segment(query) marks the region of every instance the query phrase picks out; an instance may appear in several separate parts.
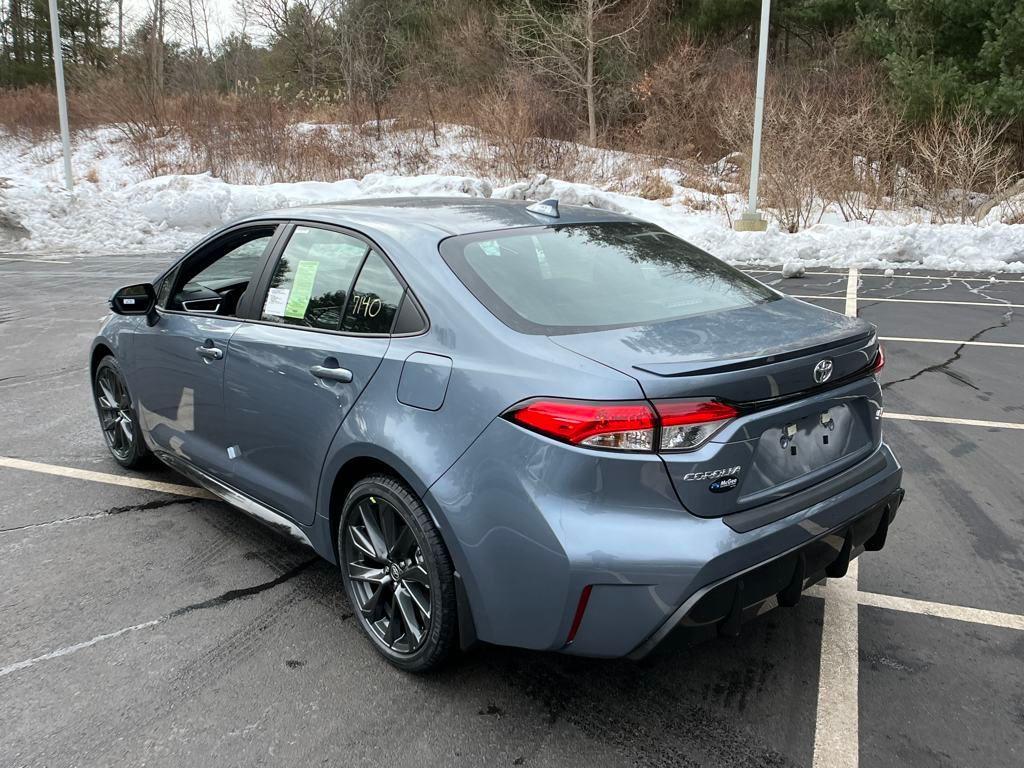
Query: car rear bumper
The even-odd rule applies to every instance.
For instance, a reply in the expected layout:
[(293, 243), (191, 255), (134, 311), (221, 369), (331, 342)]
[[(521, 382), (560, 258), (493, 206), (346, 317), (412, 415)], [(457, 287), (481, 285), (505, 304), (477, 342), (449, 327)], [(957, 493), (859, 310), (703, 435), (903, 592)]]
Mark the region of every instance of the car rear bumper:
[[(661, 459), (653, 455), (593, 451), (557, 443), (499, 418), (423, 497), (437, 522), (463, 582), (477, 637), (485, 642), (586, 656), (615, 657), (646, 654), (686, 618), (686, 625), (705, 619), (715, 630), (722, 619), (717, 606), (731, 587), (726, 585), (747, 572), (742, 603), (749, 605), (762, 593), (774, 594), (793, 579), (793, 557), (803, 552), (807, 581), (819, 570), (819, 561), (842, 550), (841, 533), (853, 528), (850, 553), (857, 554), (879, 527), (870, 521), (901, 488), (902, 468), (884, 443), (860, 464), (871, 471), (845, 472), (785, 499), (785, 509), (773, 507), (758, 518), (757, 509), (720, 518), (702, 518), (689, 514), (679, 502)], [(568, 642), (583, 593), (589, 595), (575, 636)]]
[(846, 575), (850, 561), (865, 551), (878, 551), (884, 546), (889, 528), (904, 497), (904, 490), (899, 488), (852, 520), (796, 548), (697, 590), (648, 638), (628, 655), (634, 659), (643, 658), (659, 646), (688, 646), (717, 635), (734, 636), (739, 634), (742, 624), (776, 606), (791, 607), (796, 605), (805, 589), (829, 577), (840, 578)]

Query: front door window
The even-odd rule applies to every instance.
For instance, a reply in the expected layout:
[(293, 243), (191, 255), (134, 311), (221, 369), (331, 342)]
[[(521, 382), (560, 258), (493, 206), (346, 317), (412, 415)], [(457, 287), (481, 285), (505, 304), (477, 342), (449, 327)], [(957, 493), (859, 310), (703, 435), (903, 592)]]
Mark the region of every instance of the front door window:
[(332, 331), (341, 330), (343, 315), (355, 276), (368, 251), (366, 243), (354, 237), (334, 231), (299, 225), (294, 231), (277, 264), (262, 308), (261, 319), (265, 321)]

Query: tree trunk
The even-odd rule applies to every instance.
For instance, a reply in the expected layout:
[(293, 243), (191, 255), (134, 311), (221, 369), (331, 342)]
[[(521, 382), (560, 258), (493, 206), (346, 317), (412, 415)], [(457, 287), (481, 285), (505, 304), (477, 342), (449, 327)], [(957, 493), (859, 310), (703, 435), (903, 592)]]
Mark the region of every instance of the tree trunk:
[(595, 45), (593, 32), (594, 10), (594, 0), (587, 0), (587, 9), (585, 21), (586, 51), (586, 70), (584, 88), (587, 103), (588, 123), (588, 137), (590, 146), (595, 146), (597, 136), (596, 119), (594, 71), (594, 52)]
[(596, 116), (594, 87), (592, 77), (592, 53), (588, 62), (588, 83), (585, 87), (588, 116), (588, 138), (590, 146), (595, 146), (597, 137)]

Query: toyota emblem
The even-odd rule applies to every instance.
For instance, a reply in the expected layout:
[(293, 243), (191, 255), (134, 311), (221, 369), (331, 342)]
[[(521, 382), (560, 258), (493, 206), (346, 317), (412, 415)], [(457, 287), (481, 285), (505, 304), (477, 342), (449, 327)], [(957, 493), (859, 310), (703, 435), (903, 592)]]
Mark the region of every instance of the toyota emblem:
[(813, 375), (814, 379), (817, 384), (822, 384), (828, 381), (831, 377), (834, 368), (833, 360), (827, 358), (818, 362), (813, 369)]

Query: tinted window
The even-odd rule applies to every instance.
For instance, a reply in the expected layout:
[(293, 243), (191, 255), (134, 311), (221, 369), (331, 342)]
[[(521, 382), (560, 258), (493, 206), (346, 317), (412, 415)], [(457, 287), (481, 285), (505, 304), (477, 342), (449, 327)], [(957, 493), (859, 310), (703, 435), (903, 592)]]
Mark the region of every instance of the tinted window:
[(366, 333), (385, 334), (390, 333), (393, 321), (404, 292), (404, 288), (395, 276), (383, 258), (375, 252), (371, 252), (368, 256), (353, 290), (352, 299), (345, 314), (342, 330), (355, 333)]
[(191, 282), (202, 284), (217, 283), (225, 281), (246, 281), (250, 279), (259, 265), (272, 236), (272, 232), (233, 247), (215, 261), (190, 278)]
[(157, 296), (157, 305), (161, 308), (167, 308), (170, 300), (172, 291), (177, 277), (178, 268), (176, 266), (162, 279)]
[(391, 332), (396, 335), (403, 334), (416, 334), (427, 330), (427, 323), (426, 318), (411, 294), (407, 292), (404, 297), (398, 311), (398, 315)]
[(328, 330), (339, 330), (349, 291), (356, 273), (369, 247), (361, 240), (341, 233), (312, 227), (300, 226), (295, 229), (277, 264), (262, 310), (263, 320)]
[(509, 326), (528, 333), (563, 333), (647, 324), (747, 305), (777, 298), (770, 290), (699, 249), (651, 225), (636, 223), (605, 223), (528, 229), (453, 238), (442, 243), (442, 255), (459, 277), (488, 309)]
[(169, 310), (226, 316), (236, 315), (241, 297), (261, 267), (263, 257), (275, 233), (276, 225), (247, 228), (233, 232), (203, 249), (185, 261), (161, 283), (158, 305)]

